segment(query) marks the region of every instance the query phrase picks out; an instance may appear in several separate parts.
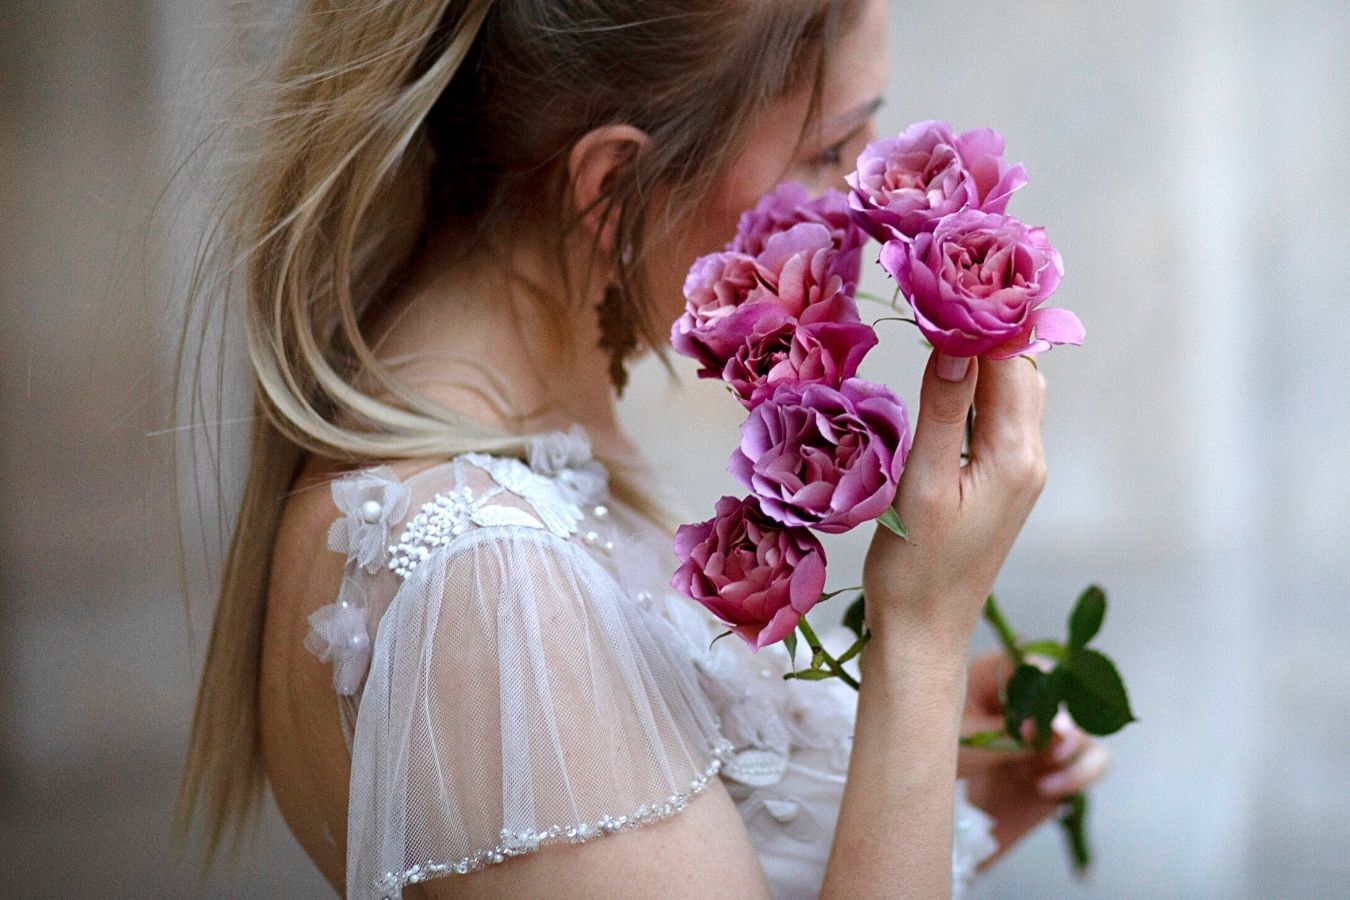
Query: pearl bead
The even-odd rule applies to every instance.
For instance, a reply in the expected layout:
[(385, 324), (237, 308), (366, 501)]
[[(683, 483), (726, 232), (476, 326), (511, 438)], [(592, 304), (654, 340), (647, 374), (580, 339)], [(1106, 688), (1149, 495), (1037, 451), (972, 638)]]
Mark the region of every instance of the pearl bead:
[(360, 506), (360, 516), (363, 521), (368, 524), (374, 524), (380, 521), (383, 511), (382, 503), (376, 500), (367, 500)]
[(593, 510), (593, 514), (596, 519), (605, 519), (609, 514), (609, 508), (603, 505), (596, 505)]

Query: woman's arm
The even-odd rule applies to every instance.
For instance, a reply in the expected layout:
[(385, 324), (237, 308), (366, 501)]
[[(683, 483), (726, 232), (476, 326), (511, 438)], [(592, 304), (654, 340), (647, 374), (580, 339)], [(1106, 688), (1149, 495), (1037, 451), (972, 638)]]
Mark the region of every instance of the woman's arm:
[[(1046, 474), (1040, 438), (1045, 382), (1036, 368), (1022, 360), (972, 361), (958, 382), (938, 377), (935, 353), (925, 373), (915, 437), (895, 504), (909, 540), (878, 528), (864, 568), (868, 628), (874, 634), (861, 655), (863, 675), (849, 775), (822, 897), (950, 898), (952, 823), (959, 736), (966, 684), (966, 650), (994, 579), (1043, 486)], [(960, 462), (966, 419), (973, 398), (977, 411), (969, 465)]]
[[(871, 639), (860, 657), (863, 673), (850, 768), (821, 896), (827, 898), (950, 898), (951, 850), (958, 739), (966, 681), (966, 649), (992, 582), (1045, 480), (1038, 433), (1045, 384), (1035, 367), (1018, 360), (971, 363), (965, 378), (955, 382), (939, 379), (932, 359), (925, 374), (915, 437), (895, 505), (910, 534), (907, 542), (879, 528), (868, 554), (863, 577)], [(496, 898), (535, 896), (555, 898), (742, 898), (768, 900), (770, 890), (745, 826), (724, 787), (715, 779), (680, 812), (657, 823), (582, 844), (544, 847), (540, 852), (460, 878), (438, 879), (409, 890), (409, 896)], [(978, 409), (971, 465), (960, 464), (965, 418), (973, 397)]]

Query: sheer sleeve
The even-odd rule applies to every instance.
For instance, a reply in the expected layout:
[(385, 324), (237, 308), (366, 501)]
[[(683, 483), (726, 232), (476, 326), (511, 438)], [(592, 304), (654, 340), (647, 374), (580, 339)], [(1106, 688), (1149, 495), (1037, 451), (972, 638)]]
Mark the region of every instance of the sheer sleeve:
[(579, 842), (652, 822), (676, 813), (714, 778), (731, 749), (693, 668), (665, 621), (625, 594), (614, 578), (581, 544), (546, 526), (529, 511), (498, 505), (505, 524), (474, 528), (418, 552), (376, 630), (354, 738), (348, 828), (348, 897), (400, 897), (404, 885), (472, 870), (558, 842)]

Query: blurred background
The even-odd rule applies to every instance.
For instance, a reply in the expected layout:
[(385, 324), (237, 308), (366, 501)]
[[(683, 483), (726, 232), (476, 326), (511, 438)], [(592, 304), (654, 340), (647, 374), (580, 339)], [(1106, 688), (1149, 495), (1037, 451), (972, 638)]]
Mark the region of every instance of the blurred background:
[[(1344, 896), (1350, 872), (1350, 653), (1350, 560), (1344, 536), (1350, 531), (1350, 353), (1350, 252), (1350, 6), (1337, 0), (1095, 0), (953, 0), (940, 4), (892, 2), (894, 77), (879, 126), (889, 133), (923, 117), (1001, 129), (1032, 177), (1012, 211), (1047, 230), (1066, 260), (1067, 277), (1054, 303), (1076, 309), (1088, 330), (1085, 346), (1046, 353), (1048, 485), (996, 587), (1009, 618), (1028, 637), (1058, 637), (1076, 594), (1092, 580), (1105, 586), (1111, 607), (1097, 644), (1120, 665), (1139, 721), (1109, 739), (1115, 767), (1090, 795), (1096, 869), (1081, 883), (1070, 876), (1058, 828), (1045, 825), (980, 882), (975, 897), (1243, 898)], [(158, 195), (223, 113), (240, 70), (268, 53), (282, 4), (129, 0), (56, 4), (8, 0), (0, 8), (0, 450), (5, 500), (0, 530), (0, 888), (2, 896), (331, 897), (272, 809), (234, 866), (203, 881), (170, 851), (167, 828), (212, 607), (210, 560), (189, 562), (190, 600), (179, 591), (170, 474), (169, 392), (177, 310), (205, 218), (211, 170), (194, 166), (158, 210)], [(733, 484), (722, 468), (742, 412), (716, 386), (642, 367), (624, 407), (629, 424), (697, 519)], [(863, 370), (914, 403), (925, 354), (914, 330), (895, 326)], [(220, 438), (226, 498), (238, 488), (244, 432), (239, 400), (228, 398)], [(187, 491), (192, 541), (217, 542), (232, 513)], [(860, 562), (861, 533), (830, 544), (839, 577)], [(871, 266), (871, 290), (888, 293), (883, 276)], [(705, 421), (707, 427), (668, 429), (668, 421)], [(971, 652), (995, 646), (982, 629)]]

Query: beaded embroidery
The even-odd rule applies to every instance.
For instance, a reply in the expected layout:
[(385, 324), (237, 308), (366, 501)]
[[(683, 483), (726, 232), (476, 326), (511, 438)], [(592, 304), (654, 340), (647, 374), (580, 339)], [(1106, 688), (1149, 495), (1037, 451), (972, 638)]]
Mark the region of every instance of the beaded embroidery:
[(555, 825), (543, 830), (514, 831), (503, 828), (498, 844), (451, 863), (439, 863), (432, 861), (412, 866), (402, 872), (386, 872), (375, 884), (384, 900), (397, 897), (401, 889), (408, 885), (451, 874), (466, 874), (512, 857), (534, 852), (547, 845), (564, 842), (581, 843), (610, 834), (632, 829), (668, 818), (684, 809), (690, 800), (703, 791), (734, 753), (731, 743), (722, 739), (710, 747), (711, 763), (691, 780), (686, 790), (671, 795), (663, 801), (644, 805), (627, 815), (605, 816), (595, 822), (570, 825)]
[[(583, 515), (570, 493), (552, 479), (536, 473), (518, 459), (466, 453), (461, 459), (485, 471), (495, 483), (490, 489), (477, 494), (466, 484), (439, 493), (421, 505), (420, 510), (405, 527), (397, 542), (389, 546), (387, 567), (401, 578), (405, 578), (438, 547), (448, 543), (464, 533), (472, 525), (483, 527), (517, 526), (551, 531), (562, 538), (576, 534)], [(490, 501), (508, 492), (530, 504), (531, 511)], [(583, 538), (588, 545), (605, 547), (607, 543), (597, 532), (588, 531)]]

